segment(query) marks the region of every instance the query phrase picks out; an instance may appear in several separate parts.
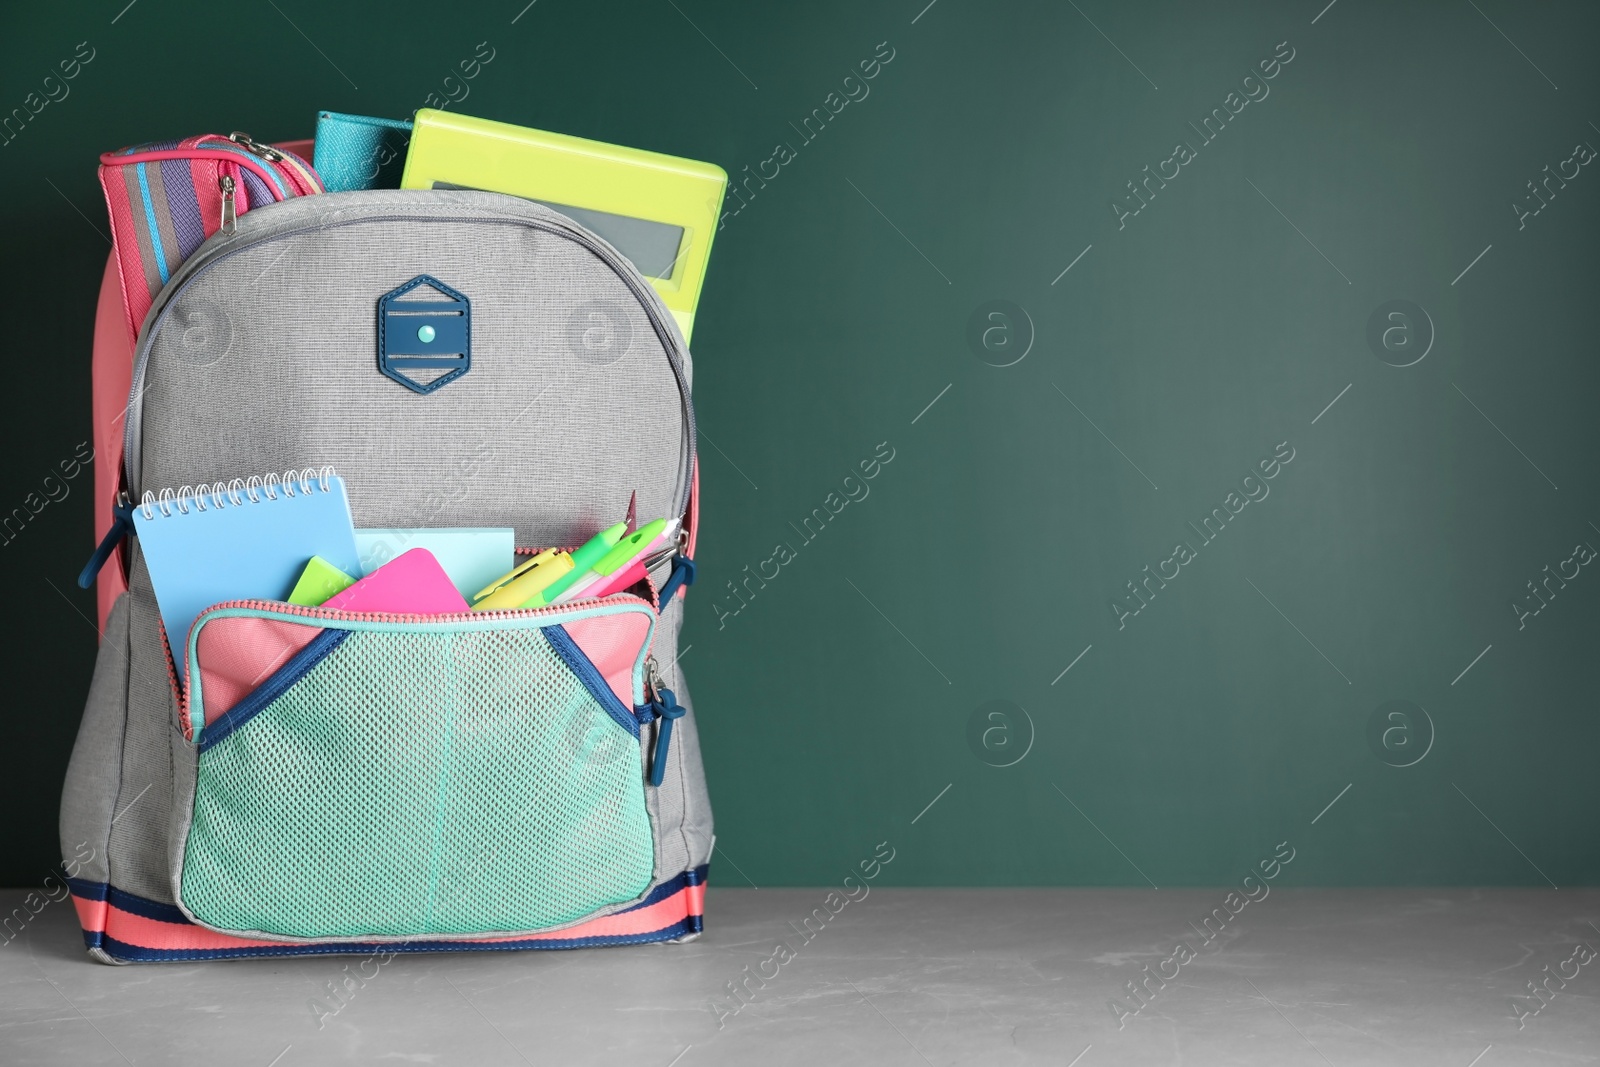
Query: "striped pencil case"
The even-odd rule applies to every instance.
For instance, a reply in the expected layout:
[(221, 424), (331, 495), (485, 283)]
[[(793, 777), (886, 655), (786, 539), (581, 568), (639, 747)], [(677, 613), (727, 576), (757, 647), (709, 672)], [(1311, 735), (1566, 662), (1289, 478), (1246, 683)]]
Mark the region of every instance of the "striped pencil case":
[(323, 183), (311, 165), (290, 152), (256, 142), (246, 134), (236, 132), (228, 136), (206, 134), (175, 141), (153, 142), (103, 154), (99, 172), (110, 216), (129, 336), (137, 338), (154, 298), (178, 267), (205, 239), (220, 230), (231, 231), (238, 215), (256, 206), (325, 191)]

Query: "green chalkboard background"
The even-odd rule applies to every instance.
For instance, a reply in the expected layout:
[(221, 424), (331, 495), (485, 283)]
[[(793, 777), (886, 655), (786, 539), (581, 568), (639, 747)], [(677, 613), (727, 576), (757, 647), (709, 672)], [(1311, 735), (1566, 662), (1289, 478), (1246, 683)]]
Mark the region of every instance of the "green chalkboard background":
[[(897, 850), (886, 879), (902, 884), (1210, 884), (1232, 881), (1285, 840), (1297, 851), (1284, 879), (1296, 884), (1591, 883), (1600, 877), (1600, 717), (1594, 697), (1600, 578), (1573, 548), (1600, 540), (1595, 308), (1600, 172), (1583, 162), (1600, 140), (1594, 7), (1570, 3), (1042, 3), (955, 0), (779, 5), (710, 0), (245, 4), (110, 0), (8, 9), (0, 39), (0, 113), (11, 111), (86, 40), (94, 59), (0, 150), (5, 436), (0, 512), (19, 504), (87, 436), (93, 304), (108, 245), (94, 169), (98, 152), (143, 140), (242, 128), (265, 140), (309, 136), (317, 109), (397, 116), (462, 89), (447, 77), (485, 41), (494, 53), (455, 110), (715, 162), (750, 184), (718, 236), (695, 339), (705, 519), (685, 644), (720, 834), (713, 876), (721, 885), (830, 883), (885, 839)], [(36, 884), (56, 861), (55, 804), (93, 661), (92, 599), (71, 584), (91, 545), (89, 476), (0, 547), (8, 606), (0, 884)], [(794, 557), (740, 601), (727, 585), (763, 568), (781, 543)], [(1255, 495), (1210, 543), (1190, 525), (1249, 494)], [(1527, 583), (1563, 569), (1572, 577), (1536, 615)], [(1276, 452), (1293, 457), (1268, 481), (1243, 479)], [(874, 454), (893, 455), (869, 482), (846, 478)], [(830, 520), (809, 543), (796, 528), (819, 507)], [(845, 79), (874, 56), (891, 56), (868, 82)], [(815, 108), (830, 118), (809, 142), (798, 129)], [(1229, 121), (1207, 141), (1201, 123), (1216, 109)]]

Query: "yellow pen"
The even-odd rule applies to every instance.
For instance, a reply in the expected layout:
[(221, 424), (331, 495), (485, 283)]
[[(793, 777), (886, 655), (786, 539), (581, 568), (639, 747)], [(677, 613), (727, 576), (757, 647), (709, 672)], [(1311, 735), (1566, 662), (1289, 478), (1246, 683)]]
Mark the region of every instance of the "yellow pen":
[(574, 564), (569, 553), (555, 549), (547, 549), (517, 567), (476, 594), (472, 607), (474, 611), (515, 609), (521, 607), (543, 589), (573, 569)]

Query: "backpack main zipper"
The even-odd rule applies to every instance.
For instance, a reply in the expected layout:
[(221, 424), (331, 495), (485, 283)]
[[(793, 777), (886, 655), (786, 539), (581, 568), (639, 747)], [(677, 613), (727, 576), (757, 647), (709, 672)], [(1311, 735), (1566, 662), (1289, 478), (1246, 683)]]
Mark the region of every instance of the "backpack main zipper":
[(153, 345), (180, 291), (217, 264), (250, 249), (277, 240), (364, 223), (441, 221), (526, 226), (573, 240), (602, 259), (629, 288), (645, 312), (660, 339), (677, 384), (686, 421), (688, 461), (675, 514), (684, 515), (690, 494), (696, 453), (696, 426), (693, 405), (672, 329), (655, 306), (655, 293), (626, 261), (581, 232), (538, 219), (488, 216), (393, 215), (375, 215), (299, 227), (268, 235), (236, 247), (214, 250), (207, 258), (191, 257), (192, 269), (177, 288), (169, 284), (156, 298), (162, 307), (141, 338), (136, 351), (126, 418), (123, 462), (127, 485), (139, 486), (139, 436), (142, 430), (143, 381)]

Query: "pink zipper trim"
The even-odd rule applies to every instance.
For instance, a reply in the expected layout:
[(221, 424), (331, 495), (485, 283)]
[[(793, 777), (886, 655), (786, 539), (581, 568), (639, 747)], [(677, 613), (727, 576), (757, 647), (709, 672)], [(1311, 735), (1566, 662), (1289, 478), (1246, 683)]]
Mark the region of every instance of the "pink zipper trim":
[[(242, 608), (330, 621), (416, 623), (532, 618), (616, 602), (620, 599), (636, 602), (654, 610), (654, 606), (641, 598), (627, 593), (615, 593), (605, 597), (581, 599), (537, 608), (439, 614), (422, 614), (344, 611), (290, 604), (286, 602), (256, 599), (245, 599), (222, 602), (205, 609), (192, 626), (186, 641), (210, 614), (227, 609)], [(161, 634), (180, 727), (186, 740), (192, 740), (188, 688), (180, 686), (169, 641), (163, 627)], [(649, 656), (654, 628), (644, 651)], [(654, 585), (647, 574), (645, 579), (654, 592)]]
[[(241, 149), (275, 169), (279, 175), (288, 179), (290, 186), (296, 188), (296, 195), (310, 195), (325, 191), (319, 180), (313, 181), (314, 171), (294, 154), (270, 145), (262, 145), (284, 157), (277, 161), (264, 159), (245, 146), (226, 137), (208, 134), (196, 139), (195, 149), (204, 149), (213, 147), (226, 151), (232, 156), (234, 149)], [(199, 142), (215, 142), (215, 146)]]
[[(226, 150), (198, 147), (191, 149), (178, 149), (142, 152), (129, 155), (107, 153), (99, 157), (102, 165), (115, 166), (167, 160), (192, 160), (196, 158), (213, 159), (252, 169), (271, 189), (275, 184), (273, 178), (285, 178), (284, 174), (268, 169), (264, 161), (247, 153), (242, 155)], [(300, 185), (296, 178), (289, 177), (290, 185)]]
[(532, 609), (513, 609), (427, 614), (372, 612), (356, 612), (291, 604), (281, 601), (250, 599), (222, 602), (206, 609), (196, 620), (196, 627), (207, 614), (224, 609), (246, 608), (309, 618), (356, 622), (417, 623), (454, 622), (490, 619), (512, 619), (537, 617), (614, 602), (620, 597), (651, 607), (648, 601), (629, 593), (616, 593), (606, 597), (580, 599)]

